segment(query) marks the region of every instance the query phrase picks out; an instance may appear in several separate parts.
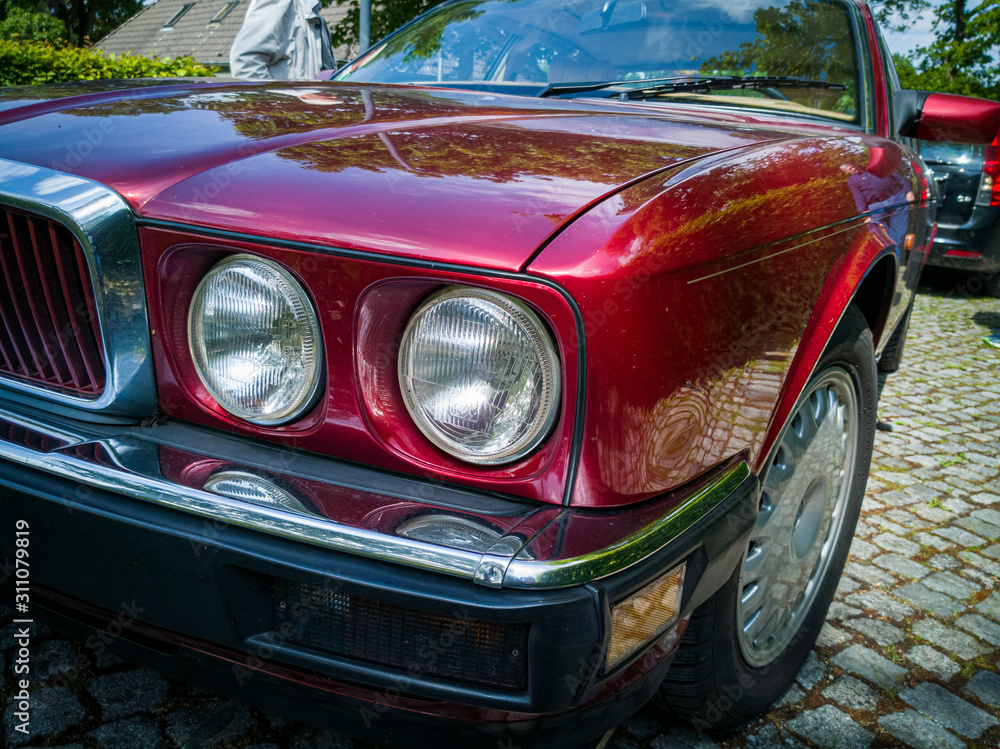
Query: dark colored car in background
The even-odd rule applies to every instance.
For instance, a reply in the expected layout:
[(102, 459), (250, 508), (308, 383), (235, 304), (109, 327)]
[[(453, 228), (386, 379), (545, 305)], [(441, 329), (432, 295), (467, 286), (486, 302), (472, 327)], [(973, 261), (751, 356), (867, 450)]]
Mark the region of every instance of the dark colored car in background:
[(326, 82), (101, 82), (0, 91), (0, 266), (8, 293), (0, 297), (0, 535), (4, 556), (30, 563), (30, 585), (7, 578), (21, 617), (44, 619), (82, 640), (114, 632), (117, 653), (188, 681), (380, 743), (437, 746), (571, 746), (593, 740), (653, 699), (701, 728), (733, 726), (768, 708), (793, 682), (823, 624), (853, 538), (873, 450), (879, 376), (898, 368), (907, 313), (930, 242), (935, 195), (913, 138), (990, 143), (1000, 130), (1000, 105), (978, 99), (902, 91), (868, 5), (850, 0), (459, 0), (438, 5)]
[(939, 187), (940, 197), (937, 217), (938, 229), (927, 263), (931, 266), (956, 269), (976, 274), (969, 282), (970, 287), (979, 285), (989, 295), (1000, 298), (1000, 156), (997, 141), (987, 146), (949, 143), (920, 142), (920, 152)]

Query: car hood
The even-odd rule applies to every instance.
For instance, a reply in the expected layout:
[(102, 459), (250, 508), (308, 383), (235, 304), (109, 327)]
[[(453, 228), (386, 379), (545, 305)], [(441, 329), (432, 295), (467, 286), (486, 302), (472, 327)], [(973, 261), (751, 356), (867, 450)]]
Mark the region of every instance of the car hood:
[(93, 178), (119, 192), (140, 218), (416, 258), (511, 270), (520, 269), (545, 240), (586, 208), (635, 181), (685, 161), (788, 136), (787, 132), (752, 125), (734, 116), (683, 113), (610, 103), (536, 99), (458, 90), (375, 85), (149, 81), (142, 82), (9, 89), (0, 95), (0, 157)]

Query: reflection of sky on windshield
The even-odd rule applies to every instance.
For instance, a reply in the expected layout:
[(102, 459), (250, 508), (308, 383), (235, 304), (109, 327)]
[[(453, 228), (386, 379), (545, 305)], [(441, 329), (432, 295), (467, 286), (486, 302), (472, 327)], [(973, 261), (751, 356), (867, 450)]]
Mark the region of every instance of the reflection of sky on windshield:
[(788, 5), (788, 0), (692, 0), (693, 7), (700, 9), (716, 9), (726, 18), (737, 23), (750, 23), (753, 19), (754, 12), (760, 7), (776, 7), (783, 8)]

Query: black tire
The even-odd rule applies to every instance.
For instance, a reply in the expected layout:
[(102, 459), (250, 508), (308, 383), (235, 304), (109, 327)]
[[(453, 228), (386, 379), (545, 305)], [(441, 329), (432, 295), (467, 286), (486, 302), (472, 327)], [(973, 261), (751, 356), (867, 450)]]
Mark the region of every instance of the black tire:
[[(753, 569), (747, 567), (747, 552), (728, 582), (693, 615), (674, 662), (660, 690), (657, 700), (676, 716), (691, 721), (698, 730), (731, 728), (746, 722), (771, 706), (792, 684), (824, 622), (850, 548), (867, 481), (875, 432), (877, 378), (872, 336), (864, 316), (853, 305), (848, 308), (799, 401), (785, 425), (762, 478), (762, 509), (752, 539), (774, 521), (778, 532), (762, 546), (752, 540), (749, 547), (755, 560), (765, 546), (770, 569), (792, 571), (776, 578), (783, 581), (797, 573), (808, 582), (785, 620), (779, 602), (766, 611), (764, 605), (748, 618), (742, 610), (743, 579), (751, 580), (748, 589), (760, 582), (766, 593), (769, 584), (752, 579), (765, 564), (755, 561)], [(826, 485), (819, 479), (811, 480), (810, 469), (842, 475), (815, 458), (826, 456), (832, 430), (847, 422), (849, 412), (853, 413), (856, 426), (845, 427), (842, 452), (846, 456), (853, 431), (855, 443), (848, 484)], [(785, 622), (778, 628), (783, 637), (771, 636), (760, 645), (743, 629), (765, 612), (769, 622), (776, 619)], [(782, 448), (794, 453), (797, 438), (809, 413), (822, 413), (822, 406), (811, 405), (830, 397), (827, 388), (834, 394), (826, 415), (812, 419), (812, 435), (797, 441), (805, 446), (801, 455), (780, 457)], [(815, 524), (816, 528), (800, 535), (800, 520), (817, 514), (815, 507), (832, 505), (830, 518)], [(804, 481), (810, 482), (800, 502), (794, 489)], [(836, 393), (847, 393), (847, 387), (854, 387), (854, 400), (845, 396), (849, 409)], [(765, 505), (767, 494), (779, 494), (774, 506)], [(775, 594), (759, 597), (766, 603), (781, 599)], [(815, 549), (819, 560), (813, 568), (809, 560)], [(782, 546), (782, 531), (788, 527), (787, 545)], [(801, 481), (792, 483), (798, 468)], [(795, 585), (785, 585), (784, 590), (795, 590)]]
[(1000, 270), (998, 270), (987, 276), (984, 280), (983, 294), (988, 297), (995, 298), (1000, 298)]

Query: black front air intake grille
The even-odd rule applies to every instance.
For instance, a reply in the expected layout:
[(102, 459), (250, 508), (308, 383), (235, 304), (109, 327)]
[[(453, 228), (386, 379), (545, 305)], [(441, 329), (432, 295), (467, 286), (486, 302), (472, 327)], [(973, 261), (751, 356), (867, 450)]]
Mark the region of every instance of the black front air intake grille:
[(528, 624), (473, 621), (460, 615), (444, 616), (341, 592), (316, 585), (278, 580), (276, 584), (276, 630), (287, 636), (286, 643), (363, 662), (408, 672), (411, 677), (428, 676), (511, 690), (523, 689), (525, 685)]

